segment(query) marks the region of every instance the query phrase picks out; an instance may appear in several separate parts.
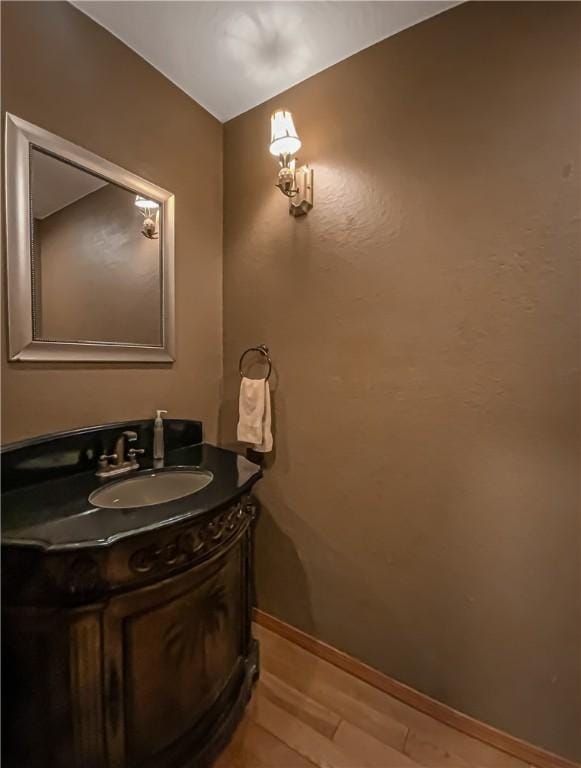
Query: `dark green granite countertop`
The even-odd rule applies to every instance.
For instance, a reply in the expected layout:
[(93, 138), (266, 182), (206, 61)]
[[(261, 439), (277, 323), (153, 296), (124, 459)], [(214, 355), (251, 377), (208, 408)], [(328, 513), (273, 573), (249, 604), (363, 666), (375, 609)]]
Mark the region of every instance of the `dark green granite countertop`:
[(13, 489), (2, 494), (2, 545), (31, 546), (52, 551), (56, 551), (109, 545), (121, 539), (188, 520), (225, 505), (249, 490), (262, 475), (260, 467), (236, 453), (207, 444), (202, 443), (168, 451), (164, 467), (169, 468), (182, 466), (211, 471), (214, 477), (210, 484), (195, 494), (158, 505), (123, 510), (97, 508), (88, 503), (89, 494), (97, 488), (122, 478), (102, 479), (96, 477), (94, 469)]

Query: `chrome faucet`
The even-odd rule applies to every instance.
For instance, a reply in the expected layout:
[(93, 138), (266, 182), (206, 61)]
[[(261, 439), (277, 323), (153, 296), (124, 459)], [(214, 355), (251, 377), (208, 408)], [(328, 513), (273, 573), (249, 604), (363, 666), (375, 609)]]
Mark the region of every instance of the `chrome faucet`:
[(139, 464), (136, 459), (136, 455), (145, 453), (144, 449), (130, 448), (125, 456), (126, 442), (132, 442), (136, 441), (138, 436), (136, 432), (128, 430), (120, 434), (116, 440), (114, 453), (108, 455), (103, 453), (99, 458), (98, 465), (97, 477), (109, 477), (128, 472), (139, 468)]

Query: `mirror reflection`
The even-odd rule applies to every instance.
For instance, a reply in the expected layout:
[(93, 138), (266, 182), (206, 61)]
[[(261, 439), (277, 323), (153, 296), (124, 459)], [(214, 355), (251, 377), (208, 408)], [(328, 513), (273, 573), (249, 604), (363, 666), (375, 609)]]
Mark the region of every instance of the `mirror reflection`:
[(162, 269), (159, 204), (36, 148), (31, 148), (31, 209), (33, 308), (33, 335), (35, 340), (70, 342), (74, 341), (160, 346), (162, 342)]

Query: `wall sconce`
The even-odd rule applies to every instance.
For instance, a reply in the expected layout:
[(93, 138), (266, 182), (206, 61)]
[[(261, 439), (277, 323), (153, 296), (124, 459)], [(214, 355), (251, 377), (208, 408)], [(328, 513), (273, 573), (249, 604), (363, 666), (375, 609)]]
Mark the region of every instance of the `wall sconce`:
[(313, 170), (306, 165), (296, 169), (296, 160), (292, 157), (302, 146), (296, 130), (291, 112), (284, 110), (278, 110), (271, 115), (271, 134), (270, 153), (279, 158), (280, 169), (278, 173), (278, 181), (276, 185), (285, 196), (289, 198), (289, 212), (295, 216), (305, 215), (313, 206)]
[(150, 239), (159, 239), (158, 223), (159, 202), (137, 195), (134, 204), (140, 211), (144, 217), (143, 227), (141, 233), (146, 237)]

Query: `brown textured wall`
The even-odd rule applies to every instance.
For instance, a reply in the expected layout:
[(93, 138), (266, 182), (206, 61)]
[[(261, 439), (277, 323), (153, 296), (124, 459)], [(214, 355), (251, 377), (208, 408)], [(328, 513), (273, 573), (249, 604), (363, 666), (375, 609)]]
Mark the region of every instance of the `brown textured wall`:
[(5, 345), (2, 350), (3, 438), (7, 442), (31, 435), (109, 421), (151, 416), (155, 408), (169, 408), (171, 416), (203, 419), (209, 440), (216, 438), (221, 376), (222, 186), (222, 125), (106, 30), (65, 2), (2, 2), (2, 108), (82, 146), (175, 193), (177, 362), (172, 366), (139, 366), (7, 364)]
[[(264, 507), (258, 530), (257, 575), (259, 606), (448, 704), (539, 745), (580, 758), (579, 419), (580, 7), (578, 3), (475, 3), (470, 2), (374, 46), (225, 125), (225, 401), (222, 413), (222, 440), (234, 440), (239, 353), (250, 344), (269, 343), (277, 370), (274, 404), (278, 446), (258, 491)], [(315, 167), (315, 208), (305, 219), (292, 220), (275, 185), (275, 163), (267, 152), (269, 112), (281, 105), (293, 111), (304, 148), (301, 156)]]

